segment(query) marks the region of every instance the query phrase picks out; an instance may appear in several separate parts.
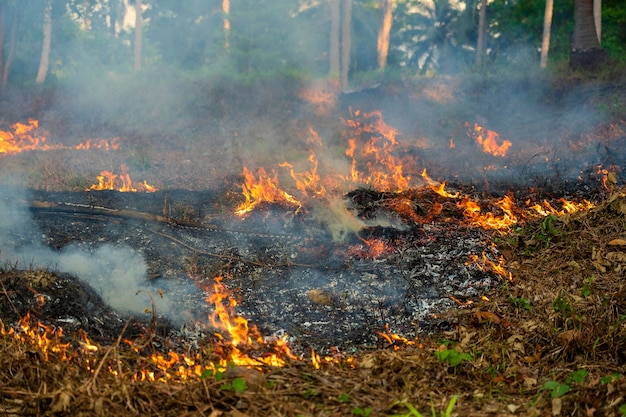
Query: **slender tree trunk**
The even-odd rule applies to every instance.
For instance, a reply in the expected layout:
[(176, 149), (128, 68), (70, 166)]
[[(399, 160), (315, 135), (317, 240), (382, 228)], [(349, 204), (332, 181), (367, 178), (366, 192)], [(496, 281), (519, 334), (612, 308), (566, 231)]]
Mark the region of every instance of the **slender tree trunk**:
[(11, 66), (14, 58), (16, 42), (16, 38), (18, 22), (19, 4), (16, 4), (13, 15), (11, 26), (11, 32), (9, 40), (9, 50), (5, 62), (3, 70), (1, 83), (0, 87), (1, 91), (5, 89), (7, 84)]
[(52, 0), (47, 0), (44, 12), (43, 33), (43, 44), (39, 67), (36, 79), (36, 84), (41, 84), (45, 82), (49, 66), (49, 58), (51, 45), (52, 25)]
[(550, 38), (551, 26), (553, 11), (553, 4), (554, 0), (546, 0), (545, 12), (544, 17), (544, 24), (542, 41), (541, 54), (540, 65), (541, 69), (546, 68), (548, 60), (548, 55), (550, 43)]
[(340, 7), (339, 0), (329, 0), (331, 24), (330, 31), (330, 40), (329, 63), (329, 76), (331, 80), (339, 78), (340, 68)]
[(602, 0), (594, 0), (593, 5), (593, 11), (595, 27), (599, 46), (601, 46), (601, 39), (602, 17)]
[(351, 41), (351, 30), (352, 0), (344, 0), (343, 18), (342, 25), (341, 60), (341, 66), (340, 87), (343, 92), (347, 88), (348, 84), (348, 77), (350, 65)]
[(387, 61), (390, 39), (390, 34), (392, 23), (392, 0), (380, 0), (380, 7), (382, 14), (382, 19), (378, 34), (377, 44), (378, 60), (378, 66), (381, 71), (384, 71)]
[(478, 33), (477, 45), (476, 50), (476, 66), (480, 68), (483, 66), (483, 62), (485, 46), (486, 20), (487, 0), (480, 0), (479, 20)]
[(224, 47), (227, 52), (231, 51), (230, 50), (230, 22), (229, 18), (230, 12), (230, 0), (222, 0), (222, 9), (224, 16), (223, 22), (224, 34)]
[(4, 71), (4, 50), (5, 38), (6, 24), (7, 4), (7, 0), (0, 0), (0, 79), (2, 79)]
[(143, 43), (142, 34), (143, 30), (142, 7), (142, 0), (135, 0), (135, 34), (134, 57), (134, 70), (138, 72), (141, 68), (142, 60), (142, 41)]

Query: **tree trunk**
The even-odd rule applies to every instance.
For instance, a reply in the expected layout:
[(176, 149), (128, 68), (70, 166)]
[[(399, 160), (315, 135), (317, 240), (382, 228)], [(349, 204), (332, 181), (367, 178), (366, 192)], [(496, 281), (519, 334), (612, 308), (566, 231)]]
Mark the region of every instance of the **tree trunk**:
[(141, 68), (142, 60), (142, 41), (143, 43), (142, 34), (143, 30), (142, 7), (142, 0), (135, 0), (135, 34), (134, 57), (134, 70), (138, 72)]
[(2, 79), (4, 70), (4, 47), (5, 41), (4, 37), (6, 29), (7, 0), (0, 0), (0, 79)]
[(392, 0), (380, 0), (380, 7), (382, 14), (382, 19), (378, 34), (377, 44), (378, 60), (378, 66), (381, 71), (384, 71), (387, 61), (390, 39), (390, 34), (392, 23)]
[(1, 91), (5, 89), (7, 84), (11, 66), (15, 55), (16, 38), (18, 22), (19, 5), (16, 3), (13, 15), (11, 26), (11, 32), (9, 40), (9, 50), (5, 62), (3, 70), (1, 83), (0, 87)]
[(593, 0), (575, 0), (575, 22), (573, 38), (572, 49), (576, 51), (582, 51), (600, 47), (597, 36), (593, 11)]
[(224, 36), (224, 47), (227, 52), (230, 50), (230, 40), (229, 42), (230, 34), (230, 22), (229, 18), (230, 12), (230, 0), (223, 0), (222, 5), (222, 9), (224, 16), (223, 20)]
[(348, 85), (348, 78), (350, 63), (351, 41), (351, 30), (352, 0), (344, 0), (344, 5), (342, 27), (341, 61), (341, 66), (340, 87), (342, 91), (346, 90)]
[(483, 66), (483, 62), (485, 46), (486, 20), (487, 0), (481, 0), (480, 3), (479, 18), (478, 35), (476, 51), (476, 65), (479, 69)]
[(545, 12), (544, 17), (544, 24), (542, 41), (541, 54), (540, 65), (541, 69), (546, 68), (548, 60), (548, 55), (550, 43), (550, 36), (552, 19), (553, 11), (553, 4), (554, 0), (546, 0)]
[(594, 20), (596, 31), (599, 46), (601, 46), (602, 41), (601, 40), (602, 15), (601, 11), (602, 5), (602, 0), (594, 0), (593, 5), (593, 10)]
[(608, 61), (608, 55), (605, 51), (601, 49), (596, 30), (594, 17), (593, 6), (594, 0), (575, 0), (575, 15), (574, 30), (571, 47), (569, 64), (571, 69), (580, 69), (588, 71), (593, 71), (597, 69)]
[(330, 31), (330, 40), (329, 63), (329, 76), (331, 80), (339, 78), (340, 68), (340, 54), (339, 50), (340, 46), (340, 9), (339, 0), (329, 0), (331, 24)]
[(41, 84), (45, 82), (49, 66), (49, 58), (51, 45), (52, 25), (52, 0), (47, 0), (44, 12), (43, 33), (43, 44), (39, 67), (36, 79), (36, 84)]

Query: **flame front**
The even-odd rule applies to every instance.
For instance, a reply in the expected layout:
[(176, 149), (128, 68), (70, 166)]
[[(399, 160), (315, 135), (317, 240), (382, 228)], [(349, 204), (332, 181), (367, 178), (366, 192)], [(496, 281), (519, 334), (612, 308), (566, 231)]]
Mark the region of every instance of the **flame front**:
[(277, 174), (273, 171), (272, 176), (268, 175), (264, 168), (260, 168), (257, 173), (258, 178), (247, 168), (243, 168), (244, 183), (242, 186), (243, 194), (246, 201), (237, 207), (235, 214), (242, 215), (251, 211), (259, 204), (263, 202), (270, 203), (279, 202), (288, 203), (301, 208), (301, 204), (296, 198), (284, 191), (280, 189)]
[(121, 192), (145, 192), (149, 193), (158, 191), (158, 189), (146, 183), (145, 179), (142, 183), (137, 183), (133, 184), (126, 166), (123, 163), (120, 168), (120, 174), (118, 175), (108, 170), (102, 171), (100, 175), (96, 177), (98, 182), (97, 184), (92, 184), (87, 191), (94, 190), (98, 191), (107, 190), (115, 190)]
[(119, 138), (114, 138), (110, 140), (102, 139), (91, 139), (74, 146), (67, 146), (59, 143), (55, 144), (46, 144), (48, 133), (39, 128), (39, 121), (30, 118), (27, 124), (18, 122), (11, 126), (12, 132), (0, 130), (0, 154), (7, 155), (36, 150), (43, 151), (65, 149), (85, 150), (90, 149), (96, 149), (115, 150), (119, 149)]

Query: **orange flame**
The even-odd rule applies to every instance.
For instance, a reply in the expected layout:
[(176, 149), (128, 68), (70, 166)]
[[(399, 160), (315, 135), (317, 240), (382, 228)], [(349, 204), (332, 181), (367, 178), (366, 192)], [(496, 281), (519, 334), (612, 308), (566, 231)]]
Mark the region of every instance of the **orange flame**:
[(499, 146), (497, 142), (499, 134), (490, 130), (486, 130), (481, 126), (475, 123), (473, 135), (477, 143), (482, 146), (484, 152), (496, 156), (505, 157), (512, 144), (509, 140), (504, 140)]
[(294, 197), (280, 189), (277, 175), (274, 171), (272, 176), (268, 175), (264, 168), (259, 168), (258, 173), (258, 180), (248, 168), (243, 167), (244, 184), (242, 186), (243, 193), (246, 201), (236, 208), (236, 215), (243, 215), (253, 210), (259, 204), (263, 202), (269, 203), (276, 202), (282, 202), (292, 204), (300, 208), (302, 204)]
[(142, 183), (133, 183), (131, 179), (126, 166), (123, 163), (120, 168), (121, 173), (118, 175), (108, 170), (102, 171), (100, 175), (96, 177), (99, 184), (92, 184), (87, 191), (92, 190), (115, 190), (121, 192), (144, 192), (149, 193), (158, 191), (158, 189), (146, 183), (145, 179)]
[(14, 154), (26, 151), (38, 150), (43, 151), (59, 149), (73, 149), (77, 150), (96, 149), (115, 150), (119, 149), (119, 138), (114, 138), (110, 141), (105, 139), (88, 139), (87, 141), (74, 146), (66, 146), (62, 144), (47, 144), (46, 142), (48, 133), (39, 129), (39, 122), (34, 119), (29, 119), (28, 124), (16, 123), (11, 126), (12, 132), (0, 130), (0, 154)]

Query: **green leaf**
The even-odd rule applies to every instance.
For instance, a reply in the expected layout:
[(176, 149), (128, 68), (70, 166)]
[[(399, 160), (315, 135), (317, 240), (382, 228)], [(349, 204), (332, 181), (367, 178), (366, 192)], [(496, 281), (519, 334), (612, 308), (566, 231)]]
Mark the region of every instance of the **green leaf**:
[(579, 384), (582, 384), (585, 380), (588, 375), (588, 371), (584, 369), (578, 369), (578, 370), (572, 373), (571, 376), (571, 380)]
[(243, 393), (246, 389), (247, 388), (247, 384), (246, 380), (240, 377), (236, 378), (232, 381), (232, 387), (236, 393)]
[(200, 376), (201, 379), (206, 379), (212, 377), (214, 374), (214, 370), (210, 369), (205, 369)]
[(338, 401), (345, 403), (346, 403), (350, 402), (350, 398), (348, 394), (347, 393), (343, 393), (337, 397)]

